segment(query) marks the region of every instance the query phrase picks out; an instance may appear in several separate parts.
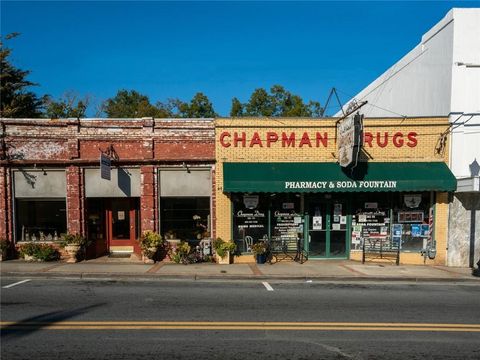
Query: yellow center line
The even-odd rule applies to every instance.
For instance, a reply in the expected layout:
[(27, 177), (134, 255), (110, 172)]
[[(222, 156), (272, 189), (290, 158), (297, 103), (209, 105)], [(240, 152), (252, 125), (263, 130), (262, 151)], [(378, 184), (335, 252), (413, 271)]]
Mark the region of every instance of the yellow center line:
[(423, 323), (367, 323), (361, 322), (357, 323), (347, 322), (197, 322), (157, 321), (71, 321), (49, 322), (28, 322), (1, 321), (0, 325), (2, 329), (26, 330), (39, 328), (53, 330), (269, 330), (274, 331), (281, 330), (300, 331), (298, 330), (335, 331), (421, 331), (480, 332), (480, 324)]

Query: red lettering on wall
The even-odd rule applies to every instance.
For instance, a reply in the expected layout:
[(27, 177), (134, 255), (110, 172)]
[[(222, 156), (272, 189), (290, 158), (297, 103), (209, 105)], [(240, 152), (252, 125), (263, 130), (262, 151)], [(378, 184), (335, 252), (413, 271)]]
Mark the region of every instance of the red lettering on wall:
[(225, 139), (226, 138), (231, 136), (229, 132), (222, 132), (220, 136), (220, 142), (223, 147), (230, 147), (231, 145), (231, 143), (227, 140), (226, 142)]
[(372, 145), (373, 135), (369, 132), (364, 132), (364, 144), (368, 144), (370, 148), (371, 146), (372, 148)]
[(395, 147), (402, 147), (404, 143), (403, 136), (404, 135), (400, 132), (398, 132), (394, 134), (392, 140)]
[(320, 147), (320, 141), (324, 147), (327, 147), (328, 145), (328, 133), (326, 132), (324, 132), (323, 137), (318, 131), (316, 134), (316, 147)]
[(277, 133), (273, 132), (267, 132), (267, 147), (270, 147), (271, 143), (277, 142), (278, 141), (278, 137)]
[(409, 132), (407, 135), (409, 142), (407, 142), (407, 146), (411, 147), (415, 147), (417, 144), (417, 138), (416, 140), (417, 133), (415, 132)]
[(308, 145), (309, 147), (313, 147), (312, 146), (309, 136), (307, 132), (304, 132), (302, 136), (302, 138), (300, 142), (299, 147), (302, 147), (304, 145)]
[(285, 132), (282, 132), (282, 147), (295, 147), (295, 134), (296, 133), (292, 132), (289, 137)]
[(377, 145), (382, 148), (387, 146), (388, 144), (388, 132), (385, 132), (384, 135), (384, 139), (382, 143), (381, 140), (381, 135), (378, 131), (377, 134), (376, 138), (377, 142)]
[(239, 142), (241, 142), (242, 147), (245, 147), (246, 145), (246, 133), (244, 132), (241, 133), (243, 134), (239, 137), (237, 132), (234, 132), (234, 137), (233, 141), (234, 143), (234, 147), (237, 147)]
[(260, 145), (258, 146), (263, 147), (262, 141), (258, 133), (259, 132), (254, 132), (254, 133), (250, 142), (249, 146), (252, 147), (255, 145)]

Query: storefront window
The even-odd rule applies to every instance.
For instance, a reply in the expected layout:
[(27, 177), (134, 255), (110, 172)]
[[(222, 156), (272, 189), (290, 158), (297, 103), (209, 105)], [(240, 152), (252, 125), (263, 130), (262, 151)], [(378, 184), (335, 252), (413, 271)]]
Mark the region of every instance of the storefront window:
[(383, 241), (387, 247), (390, 244), (397, 245), (399, 243), (402, 251), (419, 251), (424, 248), (430, 232), (429, 217), (432, 200), (428, 192), (414, 194), (402, 193), (380, 194), (367, 193), (359, 194), (355, 203), (354, 212), (352, 219), (352, 227), (351, 250), (362, 250), (363, 241)]
[(262, 239), (268, 238), (268, 210), (269, 196), (265, 194), (232, 194), (233, 206), (233, 237), (239, 252), (251, 252), (251, 246), (255, 243)]
[(168, 238), (186, 240), (200, 240), (205, 237), (209, 237), (210, 197), (161, 197), (161, 233), (164, 237)]
[(271, 235), (273, 240), (292, 240), (298, 238), (298, 232), (299, 228), (298, 223), (298, 218), (301, 212), (300, 205), (300, 195), (296, 196), (295, 194), (279, 194), (272, 196), (271, 202)]
[(268, 194), (236, 194), (232, 196), (233, 204), (233, 208), (234, 240), (237, 245), (238, 251), (242, 253), (250, 253), (252, 245), (259, 241), (269, 239), (269, 235), (272, 240), (290, 240), (295, 243), (299, 236), (299, 231), (303, 232), (301, 225), (300, 195), (292, 194), (279, 194), (272, 193)]
[(61, 234), (66, 232), (66, 203), (65, 199), (43, 200), (16, 199), (16, 237), (17, 241), (55, 241), (59, 240)]
[(433, 216), (433, 211), (430, 210), (432, 201), (429, 193), (418, 193), (416, 194), (400, 194), (393, 212), (393, 218), (394, 222), (393, 226), (394, 232), (392, 239), (395, 241), (401, 241), (401, 249), (404, 251), (419, 251), (425, 247), (430, 235), (431, 229), (433, 225), (433, 218), (430, 222), (430, 216)]

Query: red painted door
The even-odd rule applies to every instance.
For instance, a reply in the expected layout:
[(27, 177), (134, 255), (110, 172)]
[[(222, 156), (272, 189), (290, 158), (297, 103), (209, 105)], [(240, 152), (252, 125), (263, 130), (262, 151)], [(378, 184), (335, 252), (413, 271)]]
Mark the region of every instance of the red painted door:
[(107, 209), (107, 222), (109, 246), (131, 246), (135, 247), (137, 243), (136, 240), (136, 215), (135, 202), (129, 198), (116, 198), (114, 199), (110, 199), (110, 203)]

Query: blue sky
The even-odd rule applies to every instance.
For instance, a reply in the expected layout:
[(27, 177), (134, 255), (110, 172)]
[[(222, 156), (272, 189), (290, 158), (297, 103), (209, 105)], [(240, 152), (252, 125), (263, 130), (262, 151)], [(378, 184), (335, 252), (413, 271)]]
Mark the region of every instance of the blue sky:
[[(152, 103), (174, 97), (187, 101), (199, 90), (207, 95), (220, 115), (228, 115), (233, 96), (245, 103), (255, 88), (279, 84), (308, 100), (316, 100), (324, 103), (332, 87), (337, 87), (343, 102), (367, 85), (418, 43), (421, 37), (453, 7), (479, 7), (479, 1), (369, 2), (181, 2), (73, 1), (35, 2), (1, 0), (1, 33), (21, 32), (21, 36), (9, 42), (9, 47), (13, 48), (13, 63), (20, 68), (31, 70), (29, 79), (39, 84), (34, 90), (39, 95), (48, 94), (57, 97), (68, 91), (90, 96), (95, 104), (115, 95), (118, 89), (134, 89), (149, 96)], [(333, 107), (326, 112), (332, 114), (337, 110)], [(88, 115), (94, 116), (93, 105)]]

